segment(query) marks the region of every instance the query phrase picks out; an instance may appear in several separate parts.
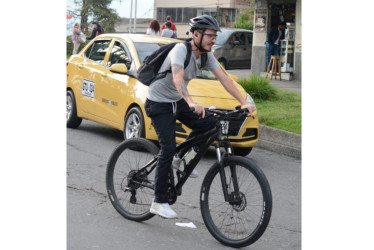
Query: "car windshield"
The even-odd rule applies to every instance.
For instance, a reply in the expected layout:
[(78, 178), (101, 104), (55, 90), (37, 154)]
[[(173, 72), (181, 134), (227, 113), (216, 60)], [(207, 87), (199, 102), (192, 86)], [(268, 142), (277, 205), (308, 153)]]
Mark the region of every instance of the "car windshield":
[(215, 44), (220, 45), (224, 45), (227, 40), (232, 33), (232, 32), (228, 30), (225, 30), (217, 32), (217, 38)]
[(134, 43), (134, 44), (136, 48), (139, 59), (140, 62), (143, 63), (144, 59), (149, 55), (153, 53), (155, 51), (160, 48), (161, 44), (153, 43)]
[(213, 80), (217, 80), (215, 76), (210, 70), (200, 69), (197, 74), (196, 78), (201, 79)]
[[(143, 63), (144, 59), (158, 49), (165, 44), (149, 43), (134, 43), (135, 46), (137, 51), (140, 62)], [(208, 70), (199, 70), (196, 77), (197, 78), (201, 79), (216, 80), (216, 79), (215, 75)]]

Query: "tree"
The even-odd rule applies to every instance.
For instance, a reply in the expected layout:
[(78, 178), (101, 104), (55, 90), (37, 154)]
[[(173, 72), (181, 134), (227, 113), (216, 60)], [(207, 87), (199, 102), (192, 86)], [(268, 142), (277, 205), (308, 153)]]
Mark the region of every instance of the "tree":
[(255, 5), (254, 4), (254, 0), (251, 0), (251, 3), (250, 8), (246, 9), (242, 9), (238, 18), (234, 25), (235, 28), (240, 28), (244, 29), (253, 30), (254, 22), (254, 9)]
[(75, 6), (76, 4), (76, 9), (68, 10), (68, 13), (74, 17), (80, 17), (81, 23), (80, 22), (81, 29), (85, 34), (88, 30), (89, 25), (88, 21), (98, 21), (103, 28), (104, 28), (105, 32), (115, 32), (115, 27), (114, 29), (115, 24), (119, 19), (118, 14), (115, 9), (109, 8), (110, 3), (111, 4), (112, 0), (74, 0)]

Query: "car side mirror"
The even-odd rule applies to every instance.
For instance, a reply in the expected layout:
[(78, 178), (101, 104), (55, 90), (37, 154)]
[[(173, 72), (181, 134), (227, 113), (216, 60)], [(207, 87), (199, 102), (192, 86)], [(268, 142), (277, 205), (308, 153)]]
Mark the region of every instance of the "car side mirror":
[(241, 44), (240, 43), (239, 41), (234, 41), (233, 43), (232, 41), (232, 46), (236, 46)]
[(239, 79), (240, 80), (236, 75), (230, 74), (229, 73), (229, 77), (236, 82), (239, 83)]
[(109, 69), (110, 71), (115, 73), (126, 74), (128, 71), (128, 69), (126, 65), (122, 63), (116, 63), (118, 64), (113, 64)]

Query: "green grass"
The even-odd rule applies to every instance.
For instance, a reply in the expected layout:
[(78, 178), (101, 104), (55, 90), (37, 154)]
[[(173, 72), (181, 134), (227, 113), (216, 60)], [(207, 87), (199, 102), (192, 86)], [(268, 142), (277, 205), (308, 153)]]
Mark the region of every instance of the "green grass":
[(277, 98), (270, 100), (257, 100), (257, 102), (255, 98), (256, 107), (258, 111), (259, 120), (260, 124), (287, 131), (299, 134), (301, 134), (301, 94), (283, 90), (277, 90)]
[(239, 82), (247, 92), (251, 95), (255, 102), (259, 118), (259, 123), (264, 125), (283, 130), (299, 134), (301, 134), (301, 94), (278, 89), (270, 85), (270, 80), (252, 74), (250, 79), (240, 79)]

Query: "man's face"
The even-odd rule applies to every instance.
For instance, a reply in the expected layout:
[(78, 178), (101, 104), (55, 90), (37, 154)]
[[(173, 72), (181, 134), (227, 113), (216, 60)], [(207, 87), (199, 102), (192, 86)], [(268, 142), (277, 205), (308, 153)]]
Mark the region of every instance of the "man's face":
[(93, 28), (97, 28), (98, 26), (95, 24), (93, 24)]
[(280, 25), (280, 29), (283, 30), (287, 29), (286, 28), (286, 26), (282, 25)]
[[(217, 31), (216, 30), (206, 29), (203, 38), (201, 47), (208, 51), (211, 51), (212, 47), (215, 43), (217, 35)], [(202, 35), (201, 30), (199, 33), (197, 30), (195, 34), (198, 34), (198, 36), (196, 40), (196, 43), (199, 44)]]

